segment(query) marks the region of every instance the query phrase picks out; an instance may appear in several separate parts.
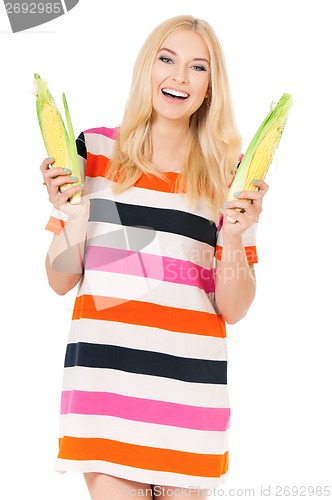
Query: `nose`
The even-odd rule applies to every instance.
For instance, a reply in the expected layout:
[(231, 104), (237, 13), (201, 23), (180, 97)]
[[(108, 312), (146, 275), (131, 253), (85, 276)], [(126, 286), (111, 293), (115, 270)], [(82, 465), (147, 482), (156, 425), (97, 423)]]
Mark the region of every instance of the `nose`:
[(172, 77), (172, 78), (174, 82), (183, 83), (187, 83), (188, 81), (188, 71), (186, 67), (181, 65), (177, 65), (177, 67), (174, 67), (174, 71)]

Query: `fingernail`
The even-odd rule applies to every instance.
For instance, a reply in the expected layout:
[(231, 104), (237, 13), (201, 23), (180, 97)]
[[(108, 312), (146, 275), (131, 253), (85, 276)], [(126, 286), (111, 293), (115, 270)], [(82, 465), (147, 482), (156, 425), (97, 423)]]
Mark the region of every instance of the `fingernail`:
[(80, 186), (79, 187), (82, 189), (84, 186), (84, 184), (82, 183), (78, 185)]
[(74, 181), (78, 179), (77, 178), (76, 176), (71, 176), (70, 179)]
[(67, 173), (71, 172), (72, 171), (68, 168), (64, 168), (64, 172)]
[(50, 161), (54, 160), (54, 157), (48, 157), (49, 162)]
[(221, 209), (220, 207), (219, 212), (222, 213), (224, 209), (222, 207)]
[(258, 183), (258, 179), (254, 179), (253, 178), (252, 183), (257, 184)]
[(224, 205), (224, 207), (228, 207), (230, 203), (228, 202), (227, 201)]
[(240, 196), (241, 194), (241, 192), (236, 192), (235, 191), (234, 196)]

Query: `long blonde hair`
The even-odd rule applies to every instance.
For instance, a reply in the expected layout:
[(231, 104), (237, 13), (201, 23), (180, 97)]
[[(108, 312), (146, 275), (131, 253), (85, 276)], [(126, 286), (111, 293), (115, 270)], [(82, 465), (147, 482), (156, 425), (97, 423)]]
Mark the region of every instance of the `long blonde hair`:
[(177, 16), (163, 22), (154, 29), (141, 48), (134, 67), (131, 89), (125, 110), (123, 120), (119, 129), (113, 152), (112, 159), (106, 175), (109, 179), (117, 181), (116, 191), (121, 192), (132, 186), (143, 173), (165, 177), (150, 162), (152, 150), (151, 145), (152, 89), (151, 79), (152, 68), (161, 45), (167, 36), (177, 31), (192, 30), (199, 34), (205, 42), (210, 54), (211, 77), (209, 87), (209, 100), (205, 99), (201, 106), (190, 118), (189, 137), (185, 162), (178, 178), (177, 191), (185, 191), (192, 201), (197, 201), (202, 195), (216, 211), (225, 202), (226, 179), (236, 169), (241, 147), (241, 139), (236, 126), (224, 58), (217, 36), (209, 24), (205, 21), (196, 19), (191, 16)]

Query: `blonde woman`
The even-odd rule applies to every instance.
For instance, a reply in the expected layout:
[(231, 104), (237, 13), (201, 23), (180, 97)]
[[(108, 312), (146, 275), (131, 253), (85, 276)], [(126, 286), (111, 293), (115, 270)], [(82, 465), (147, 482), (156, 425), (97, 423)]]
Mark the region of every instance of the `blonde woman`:
[[(46, 258), (46, 268), (50, 286), (59, 294), (65, 294), (78, 284), (66, 354), (61, 405), (60, 446), (56, 470), (83, 472), (92, 500), (102, 500), (136, 496), (151, 498), (175, 496), (179, 498), (208, 496), (225, 481), (228, 465), (228, 431), (230, 414), (227, 387), (226, 323), (234, 324), (245, 316), (255, 296), (255, 226), (262, 208), (262, 199), (268, 188), (262, 180), (257, 180), (258, 192), (239, 192), (236, 200), (224, 205), (228, 186), (239, 161), (241, 142), (234, 118), (224, 59), (217, 37), (208, 22), (181, 15), (163, 22), (150, 35), (140, 51), (134, 70), (131, 91), (121, 126), (116, 128), (95, 128), (84, 131), (77, 140), (85, 185), (71, 188), (61, 194), (59, 186), (74, 180), (65, 168), (50, 169), (53, 159), (46, 159), (40, 167), (54, 209), (47, 227), (55, 233)], [(80, 205), (71, 205), (67, 199), (79, 189), (84, 189)]]

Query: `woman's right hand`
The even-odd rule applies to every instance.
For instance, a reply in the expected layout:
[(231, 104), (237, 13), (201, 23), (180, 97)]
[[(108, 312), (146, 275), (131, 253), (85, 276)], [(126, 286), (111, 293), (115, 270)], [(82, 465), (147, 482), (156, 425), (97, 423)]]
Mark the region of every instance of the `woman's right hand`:
[(74, 183), (78, 180), (75, 178), (71, 178), (71, 171), (64, 168), (52, 168), (50, 167), (55, 160), (47, 158), (41, 164), (40, 169), (43, 175), (43, 182), (47, 189), (49, 197), (49, 200), (55, 208), (67, 214), (71, 219), (75, 218), (88, 217), (90, 204), (89, 201), (88, 196), (84, 196), (83, 193), (79, 204), (72, 205), (69, 200), (74, 194), (80, 191), (84, 188), (84, 184), (71, 187), (67, 189), (62, 193), (60, 191), (60, 187), (66, 184)]

